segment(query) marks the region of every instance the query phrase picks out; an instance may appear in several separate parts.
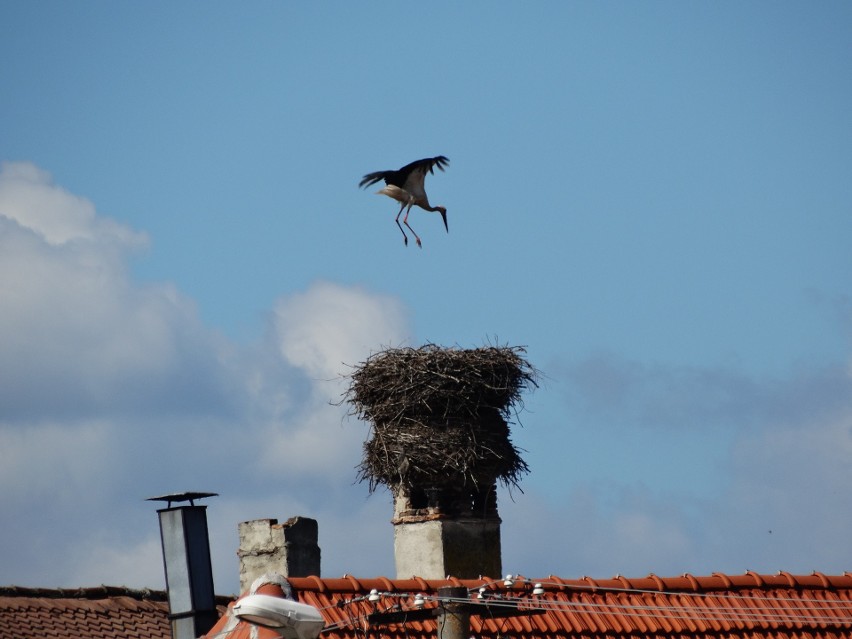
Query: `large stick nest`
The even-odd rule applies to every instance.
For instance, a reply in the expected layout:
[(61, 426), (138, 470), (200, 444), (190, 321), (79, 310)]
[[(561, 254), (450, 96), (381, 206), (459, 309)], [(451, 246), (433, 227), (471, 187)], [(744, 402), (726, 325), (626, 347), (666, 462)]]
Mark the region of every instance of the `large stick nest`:
[(508, 421), (522, 409), (522, 392), (537, 386), (538, 372), (524, 359), (525, 349), (493, 346), (471, 349), (448, 349), (429, 344), (418, 348), (390, 349), (376, 353), (356, 367), (343, 400), (352, 406), (351, 413), (372, 423), (372, 438), (364, 443), (364, 458), (358, 468), (360, 481), (369, 481), (371, 493), (381, 483), (396, 491), (400, 487), (424, 487), (465, 486), (471, 489), (491, 486), (497, 480), (514, 487), (529, 469), (510, 439)]

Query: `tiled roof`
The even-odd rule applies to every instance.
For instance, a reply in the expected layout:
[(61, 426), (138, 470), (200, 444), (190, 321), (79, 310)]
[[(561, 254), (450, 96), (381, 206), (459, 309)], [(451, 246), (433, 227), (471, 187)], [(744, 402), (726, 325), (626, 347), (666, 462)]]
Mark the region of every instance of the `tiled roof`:
[[(27, 588), (11, 586), (0, 588), (0, 639), (171, 639), (166, 592), (103, 586), (92, 588), (68, 589)], [(217, 597), (220, 613), (224, 613), (228, 598)]]
[[(319, 607), (327, 622), (320, 639), (434, 639), (437, 631), (434, 618), (415, 619), (414, 595), (425, 595), (424, 611), (437, 606), (438, 588), (463, 587), (470, 594), (466, 600), (477, 605), (471, 618), (471, 635), (487, 639), (834, 639), (852, 637), (852, 575), (793, 575), (786, 573), (767, 575), (748, 573), (740, 575), (661, 577), (568, 580), (552, 577), (536, 580), (517, 577), (510, 589), (500, 579), (456, 580), (323, 578), (292, 578), (287, 580), (297, 600)], [(170, 639), (167, 599), (164, 592), (107, 587), (54, 590), (0, 586), (0, 639), (106, 639), (121, 638)], [(221, 609), (224, 614), (207, 636), (212, 639), (277, 639), (277, 633), (259, 627), (253, 636), (250, 626)], [(261, 585), (257, 592), (284, 596), (279, 585)], [(541, 614), (504, 617), (511, 607)], [(543, 595), (532, 594), (536, 582), (542, 583)], [(377, 590), (378, 601), (368, 601), (371, 590)], [(373, 613), (402, 613), (371, 618)], [(485, 599), (478, 598), (483, 587)]]
[[(450, 586), (466, 588), (466, 602), (477, 605), (470, 619), (471, 636), (488, 639), (757, 639), (831, 639), (852, 637), (852, 574), (766, 575), (751, 572), (735, 576), (717, 573), (710, 576), (660, 577), (568, 580), (552, 577), (532, 581), (518, 576), (510, 589), (499, 580), (354, 579), (288, 578), (296, 600), (316, 606), (327, 620), (321, 639), (434, 639), (438, 629), (434, 618), (425, 618), (428, 613), (415, 613), (414, 596), (419, 593), (425, 596), (424, 610), (437, 607), (437, 589)], [(253, 636), (249, 625), (236, 619), (229, 611), (206, 636), (211, 639), (273, 639), (279, 635), (262, 627)], [(283, 597), (280, 586), (267, 584), (256, 591)], [(507, 609), (539, 613), (506, 617)], [(371, 590), (377, 590), (379, 601), (368, 601)], [(544, 593), (533, 594), (534, 584), (541, 583)], [(399, 613), (382, 615), (370, 617), (372, 613)], [(478, 597), (482, 587), (484, 598)]]
[(107, 587), (56, 590), (13, 587), (0, 587), (0, 639), (82, 639), (132, 638), (171, 639), (167, 600), (164, 592)]

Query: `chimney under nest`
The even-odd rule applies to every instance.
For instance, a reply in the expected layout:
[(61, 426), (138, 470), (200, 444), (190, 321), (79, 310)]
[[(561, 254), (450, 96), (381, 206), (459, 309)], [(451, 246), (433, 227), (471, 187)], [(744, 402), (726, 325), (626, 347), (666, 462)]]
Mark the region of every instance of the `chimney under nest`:
[(463, 489), (455, 490), (450, 487), (426, 489), (408, 489), (400, 487), (394, 498), (394, 549), (397, 579), (419, 576), (426, 579), (443, 579), (449, 575), (463, 579), (470, 579), (485, 575), (498, 576), (502, 574), (500, 525), (501, 521), (497, 511), (496, 486), (492, 484), (487, 490), (471, 493)]
[(496, 482), (515, 487), (529, 469), (511, 440), (508, 419), (515, 414), (522, 392), (536, 386), (538, 372), (523, 357), (523, 348), (487, 347), (473, 349), (443, 348), (431, 344), (418, 348), (389, 349), (375, 354), (357, 366), (344, 399), (352, 406), (351, 413), (371, 422), (371, 438), (365, 444), (359, 479), (368, 481), (371, 493), (380, 483), (388, 488), (394, 496), (394, 544), (397, 578), (444, 579), (447, 575), (462, 579), (502, 575), (500, 528), (501, 521), (497, 509)]

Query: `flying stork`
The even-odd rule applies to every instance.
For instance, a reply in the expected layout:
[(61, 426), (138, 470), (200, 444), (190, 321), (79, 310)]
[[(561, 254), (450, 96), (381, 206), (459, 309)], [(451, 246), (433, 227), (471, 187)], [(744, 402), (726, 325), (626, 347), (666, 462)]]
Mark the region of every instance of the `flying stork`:
[(408, 238), (399, 221), (400, 216), (405, 209), (403, 223), (414, 235), (417, 245), (422, 248), (421, 240), (407, 221), (412, 206), (416, 205), (427, 211), (440, 213), (448, 233), (446, 208), (442, 206), (434, 206), (430, 205), (424, 186), (425, 178), (427, 173), (434, 173), (434, 167), (439, 168), (442, 172), (449, 161), (445, 156), (432, 157), (415, 161), (397, 170), (378, 171), (365, 175), (359, 184), (363, 189), (384, 179), (386, 185), (376, 194), (384, 194), (401, 203), (400, 209), (396, 217), (396, 222), (403, 235), (405, 245), (408, 245)]

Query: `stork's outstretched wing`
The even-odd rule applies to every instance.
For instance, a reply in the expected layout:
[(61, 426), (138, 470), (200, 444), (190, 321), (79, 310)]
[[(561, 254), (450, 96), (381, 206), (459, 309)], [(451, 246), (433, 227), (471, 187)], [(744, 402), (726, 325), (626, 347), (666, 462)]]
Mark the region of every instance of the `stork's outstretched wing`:
[(360, 188), (364, 188), (374, 184), (378, 182), (383, 179), (386, 179), (386, 177), (395, 173), (395, 171), (381, 171), (377, 172), (371, 173), (365, 175), (360, 182), (359, 185)]
[(411, 173), (416, 171), (424, 173), (434, 173), (434, 167), (438, 167), (442, 172), (445, 166), (449, 163), (449, 159), (444, 156), (436, 156), (438, 157), (422, 159), (411, 163), (399, 169), (398, 173), (408, 176)]
[(442, 172), (450, 160), (444, 156), (418, 160), (408, 164), (398, 170), (381, 171), (367, 174), (361, 180), (359, 187), (363, 188), (384, 180), (387, 184), (408, 190), (405, 184), (411, 179), (416, 180), (421, 190), (426, 173), (433, 173), (436, 165)]

